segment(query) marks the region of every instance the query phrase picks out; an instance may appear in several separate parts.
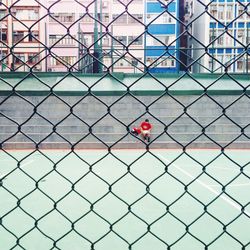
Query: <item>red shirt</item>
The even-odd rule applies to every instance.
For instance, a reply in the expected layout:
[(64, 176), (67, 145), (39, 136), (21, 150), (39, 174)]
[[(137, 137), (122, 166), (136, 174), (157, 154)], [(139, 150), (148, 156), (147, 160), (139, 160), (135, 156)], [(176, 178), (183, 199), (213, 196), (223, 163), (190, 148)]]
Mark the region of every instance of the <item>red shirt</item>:
[(151, 130), (152, 129), (152, 125), (148, 122), (144, 121), (145, 122), (142, 122), (140, 126), (142, 130)]

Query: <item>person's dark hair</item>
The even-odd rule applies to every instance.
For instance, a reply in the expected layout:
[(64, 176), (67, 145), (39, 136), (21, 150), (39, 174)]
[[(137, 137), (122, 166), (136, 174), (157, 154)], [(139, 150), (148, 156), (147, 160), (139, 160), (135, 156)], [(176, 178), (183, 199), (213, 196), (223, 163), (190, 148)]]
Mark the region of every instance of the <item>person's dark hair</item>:
[(149, 122), (149, 119), (145, 119), (145, 122)]

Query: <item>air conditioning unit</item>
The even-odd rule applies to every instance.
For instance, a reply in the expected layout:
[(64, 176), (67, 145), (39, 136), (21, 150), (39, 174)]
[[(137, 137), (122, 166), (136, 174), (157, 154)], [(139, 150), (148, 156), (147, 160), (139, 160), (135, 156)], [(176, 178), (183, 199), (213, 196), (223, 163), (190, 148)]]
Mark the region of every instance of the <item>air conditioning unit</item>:
[(34, 67), (38, 70), (42, 69), (41, 68), (41, 65), (37, 65)]
[(169, 0), (161, 0), (161, 7), (164, 8), (169, 2)]
[(40, 65), (36, 65), (33, 69), (36, 71), (41, 71), (41, 66)]
[(105, 0), (102, 4), (103, 8), (107, 8), (108, 6), (108, 2), (106, 1)]

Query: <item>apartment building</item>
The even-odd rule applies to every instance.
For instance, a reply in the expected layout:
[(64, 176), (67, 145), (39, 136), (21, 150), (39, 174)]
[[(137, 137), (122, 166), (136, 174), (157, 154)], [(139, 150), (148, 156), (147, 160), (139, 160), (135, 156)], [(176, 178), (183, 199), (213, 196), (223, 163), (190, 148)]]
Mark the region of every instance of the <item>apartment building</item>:
[(160, 2), (156, 0), (146, 0), (145, 10), (146, 16), (145, 22), (148, 27), (148, 31), (146, 36), (145, 57), (146, 63), (149, 67), (149, 71), (154, 72), (178, 72), (180, 67), (179, 63), (180, 53), (180, 40), (178, 37), (180, 33), (179, 13), (179, 9), (180, 5), (179, 0), (166, 0)]
[[(130, 5), (128, 0), (121, 2), (114, 0), (110, 1), (106, 0), (98, 0), (94, 2), (89, 0), (77, 1), (70, 0), (55, 3), (55, 1), (48, 1), (48, 6), (52, 6), (50, 9), (50, 16), (46, 25), (46, 35), (50, 48), (50, 52), (47, 65), (48, 71), (64, 71), (69, 67), (72, 71), (91, 72), (113, 71), (118, 72), (138, 72), (143, 71), (143, 65), (142, 63), (144, 54), (143, 43), (143, 36), (144, 26), (141, 22), (143, 21), (143, 0), (135, 0)], [(96, 61), (98, 64), (98, 69), (94, 69)], [(124, 10), (127, 3), (128, 9)]]
[(7, 10), (3, 2), (0, 6), (0, 71), (7, 70), (8, 64), (7, 56), (8, 52), (8, 30), (8, 29)]
[(46, 4), (50, 11), (50, 15), (46, 17), (45, 22), (45, 35), (47, 44), (50, 49), (47, 55), (46, 64), (46, 71), (66, 71), (70, 68), (73, 72), (78, 70), (77, 62), (78, 58), (78, 43), (77, 43), (79, 27), (77, 21), (79, 18), (79, 14), (83, 8), (82, 6), (78, 4), (74, 1), (61, 1), (57, 3), (52, 0), (48, 0)]
[(120, 1), (114, 0), (110, 1), (111, 19), (111, 33), (112, 37), (110, 37), (111, 41), (112, 55), (111, 60), (112, 60), (111, 64), (115, 63), (114, 64), (114, 71), (121, 72), (144, 72), (144, 66), (142, 62), (144, 62), (144, 39), (145, 35), (144, 33), (145, 29), (144, 20), (144, 0), (133, 0), (135, 1), (124, 0)]
[(31, 69), (34, 71), (39, 71), (43, 70), (42, 65), (42, 60), (44, 56), (44, 33), (43, 35), (44, 26), (43, 22), (37, 22), (40, 17), (40, 4), (34, 1), (30, 0), (23, 1), (3, 0), (0, 6), (0, 14), (1, 18), (0, 25), (1, 47), (0, 58), (2, 71), (30, 71)]
[[(190, 34), (188, 43), (189, 49), (189, 63), (193, 64), (191, 68), (192, 72), (211, 72), (216, 73), (225, 72), (248, 73), (250, 69), (250, 58), (247, 52), (247, 47), (250, 42), (250, 20), (249, 16), (250, 6), (250, 0), (243, 0), (239, 1), (233, 0), (217, 0), (211, 1), (206, 0), (203, 5), (199, 1), (191, 0), (187, 0), (187, 7), (188, 13), (186, 17), (187, 24), (190, 22), (189, 29)], [(208, 5), (208, 12), (201, 15), (205, 10), (204, 4)], [(204, 48), (208, 48), (208, 53), (204, 52)]]
[(177, 72), (179, 68), (179, 39), (176, 39), (179, 33), (179, 24), (177, 20), (179, 16), (179, 0), (166, 1), (162, 4), (156, 0), (98, 0), (94, 1), (86, 0), (65, 0), (61, 1), (49, 0), (34, 1), (30, 0), (23, 1), (3, 0), (0, 9), (1, 22), (0, 26), (1, 46), (0, 60), (2, 64), (2, 70), (29, 71), (63, 71), (100, 72), (104, 71), (133, 73), (144, 72), (146, 68), (152, 72)]

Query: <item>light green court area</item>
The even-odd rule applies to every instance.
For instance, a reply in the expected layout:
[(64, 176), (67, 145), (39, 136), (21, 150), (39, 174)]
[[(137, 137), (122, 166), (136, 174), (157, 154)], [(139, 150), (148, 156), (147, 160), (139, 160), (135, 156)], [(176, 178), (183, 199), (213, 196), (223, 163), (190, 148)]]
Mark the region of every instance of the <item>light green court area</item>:
[(110, 152), (103, 150), (80, 150), (72, 152), (65, 150), (49, 151), (31, 151), (0, 151), (0, 250), (16, 249), (41, 250), (51, 249), (74, 250), (82, 249), (115, 250), (161, 250), (165, 249), (182, 250), (187, 249), (198, 250), (202, 249), (225, 250), (249, 249), (250, 213), (250, 150), (227, 150), (223, 153), (218, 150), (188, 150), (184, 153), (180, 150), (114, 150)]

